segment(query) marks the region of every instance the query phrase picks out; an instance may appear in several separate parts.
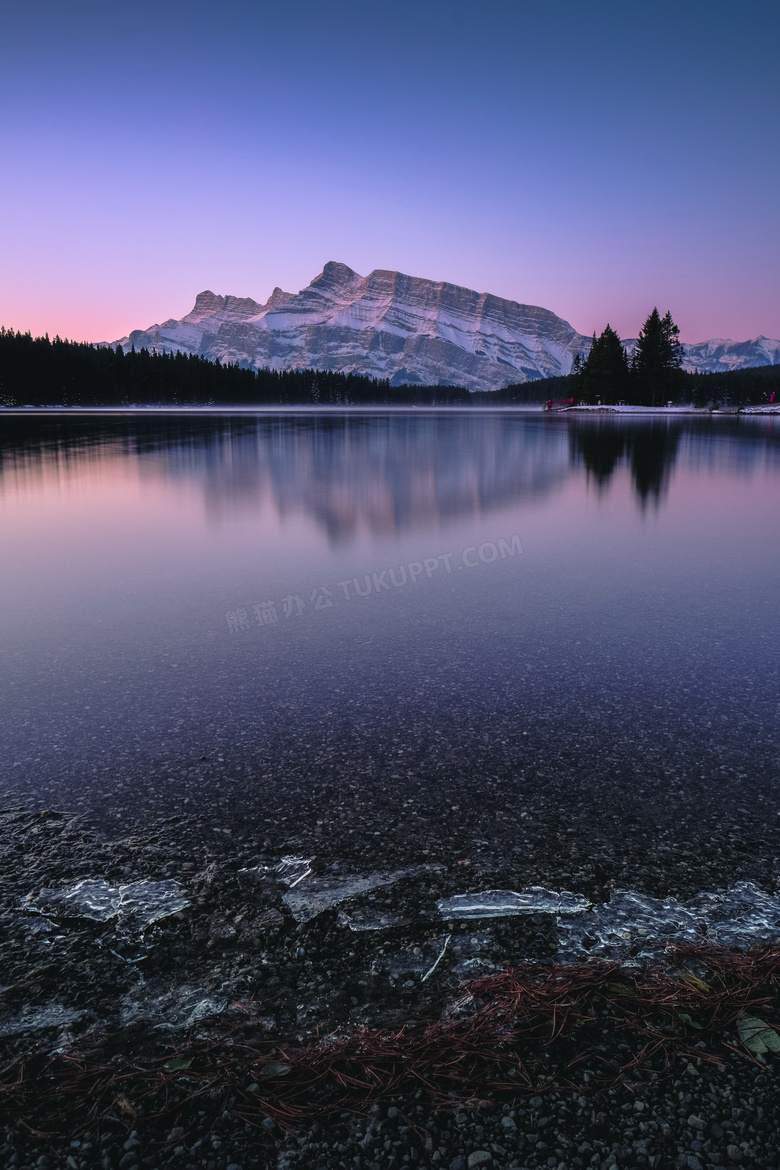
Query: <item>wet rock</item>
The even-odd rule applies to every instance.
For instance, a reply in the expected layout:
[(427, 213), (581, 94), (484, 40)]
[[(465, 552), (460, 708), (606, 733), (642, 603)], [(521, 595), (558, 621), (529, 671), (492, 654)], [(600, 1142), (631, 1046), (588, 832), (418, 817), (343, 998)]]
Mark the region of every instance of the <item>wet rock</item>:
[(257, 926), (261, 929), (266, 930), (274, 929), (283, 926), (285, 921), (284, 916), (281, 912), (274, 908), (269, 908), (258, 915), (255, 921)]

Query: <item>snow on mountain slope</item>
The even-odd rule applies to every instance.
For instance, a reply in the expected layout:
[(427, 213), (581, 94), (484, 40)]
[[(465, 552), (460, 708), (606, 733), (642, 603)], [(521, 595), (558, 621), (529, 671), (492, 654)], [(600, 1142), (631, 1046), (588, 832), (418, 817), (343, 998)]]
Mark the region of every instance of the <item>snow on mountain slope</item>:
[(161, 351), (180, 350), (256, 368), (286, 369), (308, 367), (387, 378), (393, 383), (459, 384), (475, 391), (567, 372), (575, 353), (586, 353), (591, 341), (547, 309), (524, 305), (443, 282), (436, 282), (381, 269), (362, 277), (343, 264), (330, 262), (308, 287), (293, 295), (276, 288), (265, 305), (248, 298), (199, 293), (193, 310), (180, 320), (172, 319), (133, 333), (112, 344)]
[[(449, 284), (409, 276), (392, 270), (375, 270), (364, 278), (345, 265), (330, 261), (308, 286), (295, 295), (276, 288), (263, 305), (250, 298), (216, 295), (208, 290), (198, 294), (193, 310), (181, 319), (171, 319), (132, 333), (112, 344), (158, 351), (183, 351), (255, 368), (290, 369), (308, 367), (386, 378), (394, 385), (409, 383), (464, 385), (471, 390), (489, 390), (542, 377), (568, 373), (575, 353), (587, 354), (592, 340), (550, 311)], [(686, 346), (685, 368), (712, 371), (780, 363), (780, 342), (761, 337), (741, 344), (719, 339)]]
[(767, 338), (762, 335), (754, 339), (736, 343), (729, 339), (713, 339), (703, 342), (685, 345), (684, 369), (717, 372), (752, 367), (780, 364), (780, 340)]

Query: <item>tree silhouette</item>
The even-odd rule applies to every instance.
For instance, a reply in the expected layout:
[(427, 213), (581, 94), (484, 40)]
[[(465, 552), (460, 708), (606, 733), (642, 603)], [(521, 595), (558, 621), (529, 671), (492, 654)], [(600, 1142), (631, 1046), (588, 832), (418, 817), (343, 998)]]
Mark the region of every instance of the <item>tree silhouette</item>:
[(618, 402), (625, 397), (628, 389), (629, 372), (627, 359), (618, 334), (608, 324), (597, 339), (594, 332), (591, 348), (582, 366), (582, 371), (579, 382), (579, 395), (582, 401), (592, 405), (601, 402), (605, 404)]
[(684, 380), (681, 369), (684, 351), (679, 341), (679, 330), (668, 311), (662, 319), (656, 306), (654, 307), (641, 329), (632, 360), (631, 368), (635, 387), (633, 398), (637, 403), (652, 406), (663, 405), (677, 394)]

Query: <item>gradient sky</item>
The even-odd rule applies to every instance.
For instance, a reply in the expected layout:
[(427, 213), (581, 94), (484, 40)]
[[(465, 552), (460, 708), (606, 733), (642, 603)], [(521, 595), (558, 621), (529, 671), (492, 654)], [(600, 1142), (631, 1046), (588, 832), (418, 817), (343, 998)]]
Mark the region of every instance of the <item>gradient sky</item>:
[(332, 258), (357, 269), (392, 268), (551, 308), (587, 334), (609, 322), (624, 336), (634, 336), (652, 305), (672, 311), (684, 338), (780, 336), (780, 9), (775, 0), (584, 3), (580, 0), (445, 0), (299, 0), (295, 3), (107, 0), (0, 0), (0, 325), (90, 340), (110, 339), (188, 311), (200, 289), (265, 299), (275, 285), (297, 292)]

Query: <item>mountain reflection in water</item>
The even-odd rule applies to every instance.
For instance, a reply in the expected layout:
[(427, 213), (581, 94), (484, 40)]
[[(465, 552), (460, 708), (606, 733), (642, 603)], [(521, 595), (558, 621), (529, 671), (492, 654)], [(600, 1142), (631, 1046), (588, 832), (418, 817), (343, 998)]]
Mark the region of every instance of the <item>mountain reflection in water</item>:
[[(660, 506), (680, 456), (695, 465), (702, 448), (711, 465), (713, 426), (720, 437), (734, 436), (741, 425), (738, 466), (743, 470), (780, 459), (780, 438), (772, 425), (716, 419), (640, 419), (561, 417), (475, 412), (453, 413), (300, 414), (283, 416), (178, 414), (3, 416), (0, 437), (0, 493), (53, 478), (64, 482), (90, 466), (115, 460), (135, 462), (139, 476), (199, 485), (210, 517), (215, 520), (270, 503), (282, 521), (304, 513), (335, 543), (350, 541), (360, 530), (375, 534), (399, 533), (450, 519), (487, 514), (508, 505), (560, 489), (569, 476), (585, 473), (602, 493), (620, 468), (628, 467), (639, 507)], [(732, 447), (723, 447), (720, 457), (733, 458)]]

